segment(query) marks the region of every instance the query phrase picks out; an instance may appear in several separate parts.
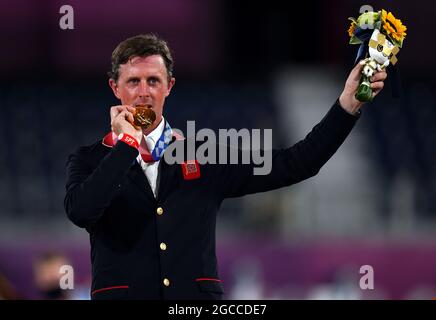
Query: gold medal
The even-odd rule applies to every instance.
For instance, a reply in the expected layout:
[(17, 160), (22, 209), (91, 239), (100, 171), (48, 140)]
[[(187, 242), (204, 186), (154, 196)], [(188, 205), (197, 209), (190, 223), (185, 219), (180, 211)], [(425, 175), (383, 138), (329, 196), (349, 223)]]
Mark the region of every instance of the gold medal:
[(142, 129), (144, 130), (148, 128), (153, 124), (156, 119), (156, 115), (154, 111), (150, 108), (147, 107), (143, 105), (135, 105), (135, 110), (133, 114), (134, 120), (133, 126), (137, 129)]

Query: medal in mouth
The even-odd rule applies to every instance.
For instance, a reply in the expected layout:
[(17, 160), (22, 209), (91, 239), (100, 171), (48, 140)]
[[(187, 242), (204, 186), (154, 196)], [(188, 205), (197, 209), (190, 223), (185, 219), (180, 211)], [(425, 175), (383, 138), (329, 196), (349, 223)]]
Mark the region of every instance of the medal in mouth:
[(133, 125), (136, 129), (140, 129), (144, 130), (148, 128), (153, 124), (156, 119), (156, 115), (154, 111), (152, 110), (150, 106), (142, 105), (135, 105), (135, 110), (133, 115), (134, 119)]

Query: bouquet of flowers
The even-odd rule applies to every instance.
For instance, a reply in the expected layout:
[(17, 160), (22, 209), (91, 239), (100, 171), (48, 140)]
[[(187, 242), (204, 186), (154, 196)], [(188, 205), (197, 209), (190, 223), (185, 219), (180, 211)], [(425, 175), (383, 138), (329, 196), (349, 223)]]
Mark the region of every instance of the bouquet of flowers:
[(376, 12), (367, 12), (360, 15), (357, 19), (350, 17), (351, 25), (348, 31), (350, 38), (350, 44), (361, 44), (357, 59), (364, 58), (364, 60), (360, 62), (364, 65), (360, 81), (360, 85), (356, 94), (356, 99), (362, 102), (367, 102), (372, 101), (373, 95), (369, 80), (376, 70), (381, 71), (385, 69), (390, 64), (395, 65), (397, 62), (397, 55), (407, 34), (406, 33), (407, 27), (402, 24), (401, 20), (395, 18), (393, 14), (384, 10)]

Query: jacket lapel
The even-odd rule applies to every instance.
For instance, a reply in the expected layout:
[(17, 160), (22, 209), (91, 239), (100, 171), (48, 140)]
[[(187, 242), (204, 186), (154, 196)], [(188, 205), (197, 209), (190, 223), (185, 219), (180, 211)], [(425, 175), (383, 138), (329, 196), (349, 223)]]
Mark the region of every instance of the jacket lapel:
[[(177, 169), (181, 166), (177, 164), (170, 165), (165, 162), (165, 157), (162, 157), (160, 161), (158, 170), (157, 191), (157, 201), (161, 201), (166, 198), (171, 191), (171, 189), (177, 188), (181, 180), (177, 178)], [(180, 136), (174, 135), (170, 143), (170, 145), (177, 140), (182, 140)]]
[(150, 185), (142, 169), (136, 159), (135, 159), (134, 163), (131, 167), (127, 174), (128, 178), (143, 192), (144, 192), (147, 197), (154, 201), (155, 201), (155, 198)]
[(161, 201), (167, 197), (171, 190), (177, 188), (179, 184), (180, 180), (176, 178), (177, 173), (177, 169), (181, 166), (176, 164), (168, 165), (165, 161), (163, 157), (159, 164), (158, 182), (157, 187), (157, 201)]
[[(159, 164), (157, 182), (157, 200), (160, 201), (166, 197), (171, 190), (179, 185), (179, 179), (177, 177), (177, 170), (180, 170), (180, 165), (175, 164), (173, 165), (168, 165), (165, 161), (163, 156)], [(156, 201), (152, 190), (147, 178), (138, 162), (135, 160), (127, 174), (128, 178), (151, 200)], [(102, 139), (102, 144), (111, 149), (115, 143), (114, 138), (114, 134), (111, 132)], [(171, 144), (178, 140), (184, 140), (184, 138), (175, 132), (173, 132), (173, 136), (170, 144)]]

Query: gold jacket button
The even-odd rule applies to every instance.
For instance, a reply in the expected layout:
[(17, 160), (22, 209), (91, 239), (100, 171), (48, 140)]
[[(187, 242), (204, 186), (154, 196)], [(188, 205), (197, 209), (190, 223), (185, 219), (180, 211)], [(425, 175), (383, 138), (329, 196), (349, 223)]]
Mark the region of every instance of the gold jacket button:
[(158, 215), (162, 215), (163, 213), (164, 212), (162, 207), (158, 207), (156, 211)]
[(165, 278), (163, 281), (163, 284), (167, 287), (169, 287), (170, 283), (169, 279)]
[(161, 244), (160, 242), (160, 249), (164, 251), (167, 249), (167, 245), (166, 244), (162, 242)]

